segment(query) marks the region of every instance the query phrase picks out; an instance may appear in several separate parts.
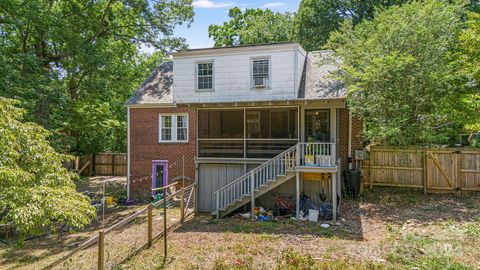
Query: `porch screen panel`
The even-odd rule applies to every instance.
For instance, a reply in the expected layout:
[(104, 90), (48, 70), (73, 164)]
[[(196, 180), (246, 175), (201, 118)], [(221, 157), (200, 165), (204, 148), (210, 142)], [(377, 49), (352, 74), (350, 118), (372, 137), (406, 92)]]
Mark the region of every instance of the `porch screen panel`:
[(198, 157), (209, 157), (213, 158), (217, 157), (232, 158), (244, 158), (244, 113), (243, 109), (235, 109), (233, 110), (199, 110), (198, 117)]
[(271, 158), (279, 154), (294, 145), (298, 142), (298, 108), (273, 108), (271, 109), (247, 109), (246, 116), (247, 116), (246, 123), (246, 158)]
[(247, 139), (298, 139), (298, 112), (297, 108), (291, 108), (287, 109), (247, 109), (247, 124), (246, 129)]
[(244, 125), (244, 117), (243, 110), (199, 110), (198, 120), (199, 122), (199, 131), (198, 129), (200, 139), (231, 139), (235, 138), (239, 139), (243, 139)]

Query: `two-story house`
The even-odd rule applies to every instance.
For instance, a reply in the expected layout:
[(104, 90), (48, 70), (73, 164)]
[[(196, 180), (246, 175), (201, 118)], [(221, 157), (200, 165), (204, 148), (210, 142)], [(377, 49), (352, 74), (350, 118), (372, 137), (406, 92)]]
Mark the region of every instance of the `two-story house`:
[(191, 179), (197, 181), (197, 204), (199, 211), (226, 214), (246, 204), (272, 207), (272, 194), (295, 195), (298, 199), (300, 191), (314, 197), (327, 190), (330, 198), (335, 201), (338, 196), (330, 196), (340, 190), (339, 177), (341, 168), (346, 168), (353, 149), (361, 149), (360, 132), (363, 126), (360, 120), (353, 118), (346, 107), (345, 97), (346, 92), (341, 82), (336, 80), (334, 74), (339, 71), (339, 64), (330, 51), (305, 52), (297, 43), (277, 43), (256, 45), (186, 50), (174, 53), (171, 61), (160, 64), (128, 101), (128, 195), (133, 198), (149, 196), (152, 188), (164, 185), (173, 179)]

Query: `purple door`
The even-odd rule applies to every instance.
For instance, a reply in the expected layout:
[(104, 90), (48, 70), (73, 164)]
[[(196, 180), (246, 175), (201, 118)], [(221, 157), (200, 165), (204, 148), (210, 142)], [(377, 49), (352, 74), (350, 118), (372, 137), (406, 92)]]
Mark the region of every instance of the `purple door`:
[[(162, 160), (156, 160), (152, 161), (152, 188), (157, 188), (162, 187), (168, 185), (168, 161)], [(160, 191), (152, 191), (152, 195), (156, 195)]]

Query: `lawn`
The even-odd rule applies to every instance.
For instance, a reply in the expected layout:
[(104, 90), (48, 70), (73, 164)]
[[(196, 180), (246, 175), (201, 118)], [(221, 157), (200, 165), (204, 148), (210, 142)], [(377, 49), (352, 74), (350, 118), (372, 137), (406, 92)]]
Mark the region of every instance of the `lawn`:
[(163, 243), (157, 242), (153, 248), (143, 251), (116, 269), (156, 269), (164, 267), (171, 269), (359, 269), (480, 269), (480, 195), (424, 195), (419, 191), (377, 188), (372, 192), (368, 191), (360, 198), (353, 200), (343, 200), (343, 215), (340, 221), (329, 228), (321, 228), (318, 223), (301, 222), (290, 220), (279, 222), (253, 222), (236, 217), (226, 218), (219, 221), (211, 220), (206, 216), (200, 216), (186, 223), (183, 227), (172, 234), (169, 239), (169, 258), (163, 262)]

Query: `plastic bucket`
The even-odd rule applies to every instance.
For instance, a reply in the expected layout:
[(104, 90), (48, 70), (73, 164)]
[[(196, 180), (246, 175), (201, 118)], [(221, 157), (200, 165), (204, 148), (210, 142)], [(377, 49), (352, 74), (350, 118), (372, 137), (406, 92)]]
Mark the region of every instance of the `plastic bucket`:
[(308, 220), (312, 222), (317, 222), (318, 220), (319, 215), (319, 211), (318, 210), (310, 209), (309, 208)]

